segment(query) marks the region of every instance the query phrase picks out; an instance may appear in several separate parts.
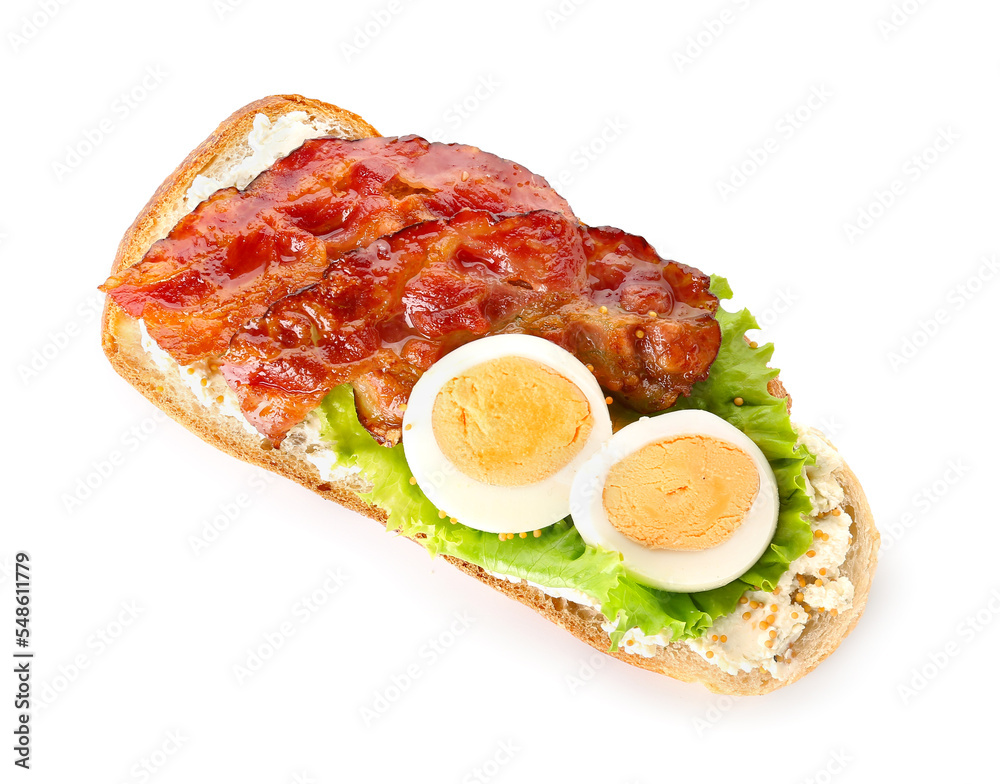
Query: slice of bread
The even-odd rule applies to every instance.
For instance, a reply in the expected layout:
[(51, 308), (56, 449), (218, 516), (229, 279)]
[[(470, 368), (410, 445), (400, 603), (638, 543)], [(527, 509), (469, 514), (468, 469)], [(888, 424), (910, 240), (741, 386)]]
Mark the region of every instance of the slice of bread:
[[(297, 455), (269, 448), (263, 437), (251, 433), (236, 419), (204, 405), (185, 383), (180, 367), (160, 366), (142, 346), (140, 324), (108, 298), (103, 315), (102, 346), (115, 370), (159, 408), (209, 443), (249, 463), (274, 471), (344, 506), (385, 524), (385, 512), (364, 502), (356, 493), (357, 484), (323, 480), (312, 464)], [(851, 514), (853, 542), (842, 570), (855, 586), (853, 607), (837, 615), (814, 612), (796, 646), (797, 655), (783, 680), (759, 670), (730, 675), (682, 643), (671, 643), (650, 659), (621, 651), (609, 654), (624, 662), (689, 682), (700, 682), (713, 691), (731, 694), (761, 694), (791, 683), (810, 671), (839, 645), (854, 627), (865, 605), (877, 559), (879, 536), (859, 482), (846, 465), (835, 475), (845, 491), (845, 509)], [(161, 185), (127, 231), (119, 247), (111, 273), (115, 273), (140, 261), (152, 243), (163, 237), (188, 210), (184, 197), (197, 175), (215, 177), (250, 153), (247, 138), (258, 112), (272, 120), (294, 111), (305, 111), (310, 119), (325, 124), (331, 134), (353, 139), (379, 134), (361, 118), (336, 106), (293, 95), (267, 97), (243, 107), (223, 122)], [(551, 596), (529, 585), (496, 578), (477, 566), (448, 557), (461, 570), (531, 608), (601, 652), (607, 652), (611, 641), (601, 625), (606, 618), (591, 608)], [(779, 383), (770, 389), (777, 396), (786, 396)]]

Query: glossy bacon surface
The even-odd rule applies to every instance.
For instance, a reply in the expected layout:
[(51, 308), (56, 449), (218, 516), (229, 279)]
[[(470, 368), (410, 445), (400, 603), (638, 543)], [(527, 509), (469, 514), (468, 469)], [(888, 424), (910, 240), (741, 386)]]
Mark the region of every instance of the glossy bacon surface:
[(519, 165), (469, 146), (439, 144), (413, 136), (354, 140), (323, 138), (310, 140), (256, 178), (243, 192), (230, 188), (219, 191), (179, 222), (166, 238), (154, 244), (141, 262), (108, 279), (101, 288), (132, 316), (143, 319), (152, 338), (182, 364), (222, 354), (239, 328), (281, 298), (319, 281), (327, 267), (348, 252), (367, 246), (378, 238), (423, 221), (450, 216), (465, 208), (501, 213), (547, 209), (572, 217), (571, 207), (540, 178)]
[(696, 270), (659, 257), (646, 241), (613, 228), (586, 228), (549, 210), (502, 218), (468, 210), (449, 220), (437, 220), (410, 227), (351, 253), (329, 268), (321, 282), (276, 302), (264, 316), (247, 324), (234, 338), (221, 366), (250, 423), (276, 443), (338, 384), (353, 383), (360, 420), (382, 443), (393, 444), (400, 438), (401, 407), (419, 375), (444, 354), (462, 344), (488, 334), (511, 332), (535, 334), (563, 346), (591, 366), (600, 384), (622, 402), (641, 412), (662, 411), (706, 375), (719, 349), (720, 330), (713, 316), (719, 303), (708, 290), (709, 278)]

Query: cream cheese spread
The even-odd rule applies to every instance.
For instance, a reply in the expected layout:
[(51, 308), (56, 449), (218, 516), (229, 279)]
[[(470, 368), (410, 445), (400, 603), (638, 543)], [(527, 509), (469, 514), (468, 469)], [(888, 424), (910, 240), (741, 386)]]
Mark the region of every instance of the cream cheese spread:
[(327, 135), (331, 130), (329, 125), (317, 120), (309, 121), (305, 111), (293, 111), (281, 116), (274, 121), (259, 112), (255, 117), (252, 130), (247, 138), (250, 154), (227, 169), (216, 178), (197, 175), (185, 196), (186, 205), (190, 211), (220, 189), (234, 186), (242, 190), (256, 177), (271, 166), (280, 158), (295, 150), (308, 139)]
[[(140, 321), (142, 347), (164, 373), (177, 376), (203, 406), (237, 421), (244, 430), (255, 437), (263, 438), (253, 426), (242, 415), (237, 398), (221, 374), (204, 360), (182, 367), (149, 336), (144, 324)], [(279, 448), (283, 452), (295, 455), (311, 463), (324, 481), (351, 481), (354, 485), (361, 479), (359, 469), (338, 465), (336, 453), (321, 435), (322, 418), (317, 412), (311, 412), (304, 421), (293, 427), (288, 433)]]
[[(236, 162), (216, 178), (197, 176), (185, 196), (186, 205), (191, 209), (220, 189), (233, 186), (243, 188), (278, 159), (299, 147), (305, 140), (326, 135), (332, 130), (328, 124), (318, 120), (310, 120), (306, 112), (293, 111), (272, 120), (260, 113), (255, 116), (252, 129), (247, 139), (251, 152), (243, 159)], [(220, 373), (205, 360), (182, 367), (149, 336), (144, 323), (140, 320), (142, 347), (160, 369), (169, 375), (175, 373), (203, 406), (238, 421), (243, 429), (254, 436), (261, 435), (243, 416), (236, 397)], [(321, 436), (322, 417), (314, 411), (301, 423), (290, 430), (280, 447), (281, 451), (296, 455), (310, 462), (317, 470), (324, 481), (351, 481), (356, 485), (361, 479), (358, 468), (338, 466), (336, 453)]]

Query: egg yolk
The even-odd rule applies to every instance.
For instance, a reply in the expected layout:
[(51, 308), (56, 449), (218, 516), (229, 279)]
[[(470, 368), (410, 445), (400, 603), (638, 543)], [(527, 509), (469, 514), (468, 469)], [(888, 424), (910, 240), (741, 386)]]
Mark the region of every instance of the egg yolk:
[(594, 420), (587, 398), (575, 384), (541, 363), (522, 357), (503, 357), (482, 363), (451, 379), (443, 385), (434, 402), (432, 413), (433, 433), (444, 455), (462, 472), (473, 479), (493, 485), (518, 486), (534, 483), (557, 473), (582, 450), (591, 432)]
[(731, 443), (701, 435), (683, 435), (646, 445), (611, 467), (603, 492), (603, 504), (611, 525), (626, 537), (649, 548), (676, 550), (703, 550), (720, 544), (729, 538), (743, 522), (759, 491), (760, 479), (756, 465), (747, 453)]

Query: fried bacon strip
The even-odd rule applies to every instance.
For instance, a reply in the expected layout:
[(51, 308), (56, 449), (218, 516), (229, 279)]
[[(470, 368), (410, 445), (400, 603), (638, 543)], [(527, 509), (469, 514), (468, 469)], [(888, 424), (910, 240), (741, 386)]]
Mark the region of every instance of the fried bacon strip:
[(360, 421), (381, 443), (395, 444), (400, 438), (401, 409), (415, 381), (437, 358), (464, 343), (487, 334), (514, 332), (538, 335), (563, 346), (592, 367), (598, 382), (619, 400), (642, 413), (665, 409), (707, 374), (722, 339), (714, 315), (718, 304), (703, 273), (672, 261), (663, 261), (644, 240), (612, 228), (586, 228), (554, 212), (540, 211), (503, 218), (469, 210), (449, 220), (436, 220), (410, 227), (349, 254), (328, 268), (322, 282), (282, 299), (236, 334), (220, 368), (239, 398), (244, 415), (262, 433), (278, 443), (335, 385), (353, 383)]
[(256, 178), (243, 192), (230, 187), (216, 193), (179, 222), (166, 238), (154, 244), (141, 262), (109, 278), (101, 288), (129, 314), (144, 321), (151, 336), (181, 364), (222, 354), (239, 328), (282, 297), (319, 281), (327, 267), (346, 253), (402, 228), (470, 208), (492, 213), (521, 212), (547, 208), (572, 218), (572, 208), (540, 177), (514, 163), (470, 146), (432, 143), (416, 136), (351, 140), (323, 138), (308, 141)]

